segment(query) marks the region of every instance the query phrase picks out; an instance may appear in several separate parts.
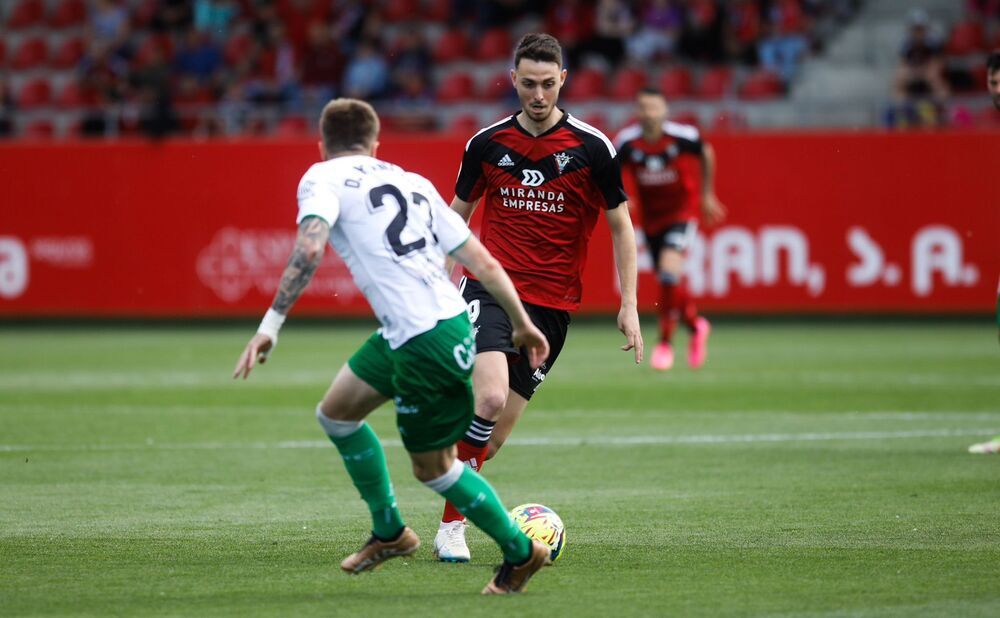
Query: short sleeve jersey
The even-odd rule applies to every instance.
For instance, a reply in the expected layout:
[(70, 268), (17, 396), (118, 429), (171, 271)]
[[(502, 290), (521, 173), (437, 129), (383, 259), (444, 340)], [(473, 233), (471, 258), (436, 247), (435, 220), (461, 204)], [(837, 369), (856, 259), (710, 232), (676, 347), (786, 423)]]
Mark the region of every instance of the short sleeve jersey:
[(615, 140), (620, 152), (623, 170), (632, 174), (636, 182), (644, 230), (648, 233), (658, 233), (675, 223), (697, 219), (699, 215), (701, 174), (700, 169), (700, 160), (704, 147), (698, 129), (692, 126), (667, 121), (663, 125), (662, 135), (655, 143), (644, 140), (640, 125), (632, 125), (622, 130)]
[(617, 153), (610, 140), (599, 130), (565, 113), (555, 126), (537, 137), (529, 133), (511, 116), (478, 132), (467, 144), (456, 186), (456, 197), (467, 202), (482, 200), (483, 213), (481, 240), (508, 272), (522, 300), (538, 305), (565, 310), (578, 309), (582, 295), (581, 275), (585, 265), (588, 243), (599, 215), (603, 210), (617, 208), (625, 199)]
[(381, 333), (394, 350), (410, 339), (433, 328), (439, 320), (451, 318), (466, 310), (464, 301), (444, 270), (445, 254), (454, 251), (467, 241), (471, 233), (462, 218), (448, 207), (431, 183), (419, 175), (407, 172), (395, 165), (366, 156), (346, 156), (315, 164), (302, 177), (298, 189), (298, 223), (310, 216), (321, 217), (331, 225), (330, 243), (347, 265), (355, 282), (370, 304), (382, 326)]

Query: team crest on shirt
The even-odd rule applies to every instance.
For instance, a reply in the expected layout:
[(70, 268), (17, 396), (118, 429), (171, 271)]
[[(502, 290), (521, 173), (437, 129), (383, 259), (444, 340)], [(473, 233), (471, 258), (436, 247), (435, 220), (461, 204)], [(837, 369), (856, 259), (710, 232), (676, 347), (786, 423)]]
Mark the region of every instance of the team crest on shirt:
[(646, 159), (646, 168), (650, 171), (656, 172), (662, 170), (664, 167), (664, 162), (662, 158), (658, 156), (651, 156)]
[(564, 152), (560, 152), (553, 155), (556, 161), (558, 169), (559, 174), (562, 174), (565, 168), (573, 157), (568, 155)]

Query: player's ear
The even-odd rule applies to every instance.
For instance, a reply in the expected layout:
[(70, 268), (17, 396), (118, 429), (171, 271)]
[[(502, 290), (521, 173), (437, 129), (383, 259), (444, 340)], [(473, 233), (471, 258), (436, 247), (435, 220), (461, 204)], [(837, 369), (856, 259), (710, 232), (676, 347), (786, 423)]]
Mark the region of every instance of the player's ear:
[(560, 86), (564, 85), (567, 75), (567, 71), (565, 68), (561, 70), (560, 75)]
[(516, 77), (516, 69), (511, 69), (510, 72), (510, 76), (512, 85), (516, 87), (517, 80)]
[(325, 162), (328, 158), (324, 143), (321, 139), (317, 144), (319, 151), (321, 160)]
[(376, 158), (376, 152), (380, 145), (380, 142), (376, 140), (372, 143), (370, 151), (370, 155), (372, 158)]

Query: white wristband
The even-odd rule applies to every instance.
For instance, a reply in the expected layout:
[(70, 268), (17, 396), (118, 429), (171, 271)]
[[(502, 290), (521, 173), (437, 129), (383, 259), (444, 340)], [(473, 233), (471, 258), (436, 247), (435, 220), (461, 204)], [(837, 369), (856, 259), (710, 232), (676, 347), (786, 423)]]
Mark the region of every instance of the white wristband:
[(269, 308), (262, 320), (257, 330), (257, 334), (262, 334), (267, 336), (271, 339), (272, 345), (276, 345), (278, 338), (278, 333), (286, 318), (286, 316), (274, 310)]

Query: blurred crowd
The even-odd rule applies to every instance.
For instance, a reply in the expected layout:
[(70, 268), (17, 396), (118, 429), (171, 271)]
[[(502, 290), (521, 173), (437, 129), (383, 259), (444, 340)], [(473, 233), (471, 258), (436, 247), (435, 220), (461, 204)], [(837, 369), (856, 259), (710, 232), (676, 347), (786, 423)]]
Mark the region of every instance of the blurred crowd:
[[(138, 132), (158, 137), (175, 133), (236, 134), (261, 132), (274, 125), (274, 119), (309, 117), (330, 97), (342, 95), (392, 103), (396, 107), (433, 105), (436, 99), (434, 45), (442, 35), (459, 30), (475, 45), (490, 30), (505, 29), (514, 41), (521, 32), (544, 29), (563, 43), (568, 66), (601, 65), (609, 71), (626, 64), (642, 67), (671, 61), (768, 67), (786, 83), (794, 79), (802, 58), (822, 43), (821, 25), (851, 16), (860, 0), (340, 0), (88, 0), (83, 51), (75, 67), (76, 101), (83, 110), (77, 131), (86, 135)], [(13, 98), (0, 79), (0, 118), (13, 114)], [(120, 110), (113, 120), (108, 109)]]
[(990, 49), (1000, 48), (1000, 0), (965, 0), (965, 17), (956, 23), (946, 25), (936, 22), (924, 10), (915, 9), (908, 16), (906, 35), (899, 53), (899, 59), (893, 83), (893, 101), (886, 111), (884, 121), (889, 128), (932, 128), (945, 126), (960, 127), (997, 124), (999, 120), (991, 108), (980, 105), (978, 119), (974, 109), (962, 101), (964, 94), (973, 100), (981, 100), (986, 87), (986, 56)]

